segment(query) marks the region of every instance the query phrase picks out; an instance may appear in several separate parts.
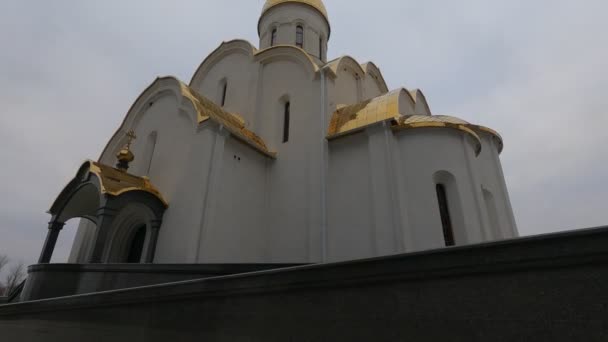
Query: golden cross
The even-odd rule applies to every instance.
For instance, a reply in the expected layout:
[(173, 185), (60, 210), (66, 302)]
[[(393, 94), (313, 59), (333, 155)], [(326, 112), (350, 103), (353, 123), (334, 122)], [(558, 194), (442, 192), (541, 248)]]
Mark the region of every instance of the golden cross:
[(130, 149), (131, 144), (133, 140), (137, 139), (137, 136), (136, 136), (134, 131), (132, 130), (130, 130), (126, 135), (128, 139), (127, 146), (127, 147), (125, 148)]

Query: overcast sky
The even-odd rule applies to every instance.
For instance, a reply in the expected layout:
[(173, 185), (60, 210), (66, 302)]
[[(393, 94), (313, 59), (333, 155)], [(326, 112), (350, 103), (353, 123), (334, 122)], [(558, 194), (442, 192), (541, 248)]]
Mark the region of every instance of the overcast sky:
[[(608, 166), (608, 19), (608, 2), (604, 0), (424, 0), (325, 0), (332, 24), (329, 59), (348, 53), (360, 62), (374, 61), (381, 69), (390, 88), (422, 88), (435, 114), (449, 114), (494, 128), (503, 135), (506, 146), (501, 159), (521, 235), (539, 234), (607, 224)], [(90, 0), (0, 0), (0, 252), (29, 264), (36, 262), (46, 234), (49, 215), (45, 213), (52, 201), (85, 159), (97, 159), (102, 149), (116, 129), (134, 100), (158, 75), (174, 75), (187, 82), (203, 59), (223, 41), (242, 37), (257, 46), (256, 25), (264, 0)], [(65, 261), (74, 235), (73, 226), (63, 230), (53, 262)]]

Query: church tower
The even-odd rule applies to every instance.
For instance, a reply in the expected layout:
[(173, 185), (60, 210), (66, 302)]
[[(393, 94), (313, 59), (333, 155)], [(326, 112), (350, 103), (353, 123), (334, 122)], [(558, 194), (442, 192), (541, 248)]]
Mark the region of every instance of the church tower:
[(261, 16), (258, 24), (258, 30), (260, 39), (259, 48), (264, 49), (279, 45), (294, 45), (304, 50), (314, 57), (323, 62), (327, 61), (327, 48), (331, 30), (327, 11), (322, 0), (267, 0), (263, 8)]

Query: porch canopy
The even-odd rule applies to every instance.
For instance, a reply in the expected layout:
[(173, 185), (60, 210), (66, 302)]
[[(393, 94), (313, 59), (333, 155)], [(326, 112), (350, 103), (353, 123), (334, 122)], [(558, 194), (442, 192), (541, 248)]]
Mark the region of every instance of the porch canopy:
[(94, 223), (96, 227), (93, 246), (88, 257), (90, 263), (123, 262), (124, 256), (129, 254), (129, 242), (141, 227), (145, 227), (146, 235), (140, 262), (152, 263), (163, 215), (169, 205), (162, 195), (151, 183), (147, 177), (140, 177), (127, 173), (126, 169), (116, 168), (92, 161), (86, 161), (80, 168), (75, 176), (60, 193), (49, 210), (52, 216), (46, 240), (40, 256), (39, 263), (50, 263), (59, 233), (67, 221), (74, 218), (84, 218)]

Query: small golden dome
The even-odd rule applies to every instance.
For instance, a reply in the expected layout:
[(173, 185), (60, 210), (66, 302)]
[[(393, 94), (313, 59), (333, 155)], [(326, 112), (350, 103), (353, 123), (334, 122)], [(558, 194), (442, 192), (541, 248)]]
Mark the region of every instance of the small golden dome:
[(329, 17), (325, 6), (322, 0), (267, 0), (264, 6), (262, 11), (262, 15), (272, 8), (278, 5), (285, 3), (299, 3), (310, 6), (320, 12), (325, 18), (329, 23)]
[(130, 150), (122, 148), (116, 156), (119, 162), (124, 162), (128, 163), (132, 162), (135, 158), (134, 154), (130, 151)]
[(127, 140), (126, 145), (117, 153), (116, 157), (118, 161), (116, 167), (117, 169), (126, 172), (129, 168), (129, 163), (132, 162), (135, 158), (134, 154), (130, 150), (132, 142), (137, 137), (132, 129), (126, 134)]

